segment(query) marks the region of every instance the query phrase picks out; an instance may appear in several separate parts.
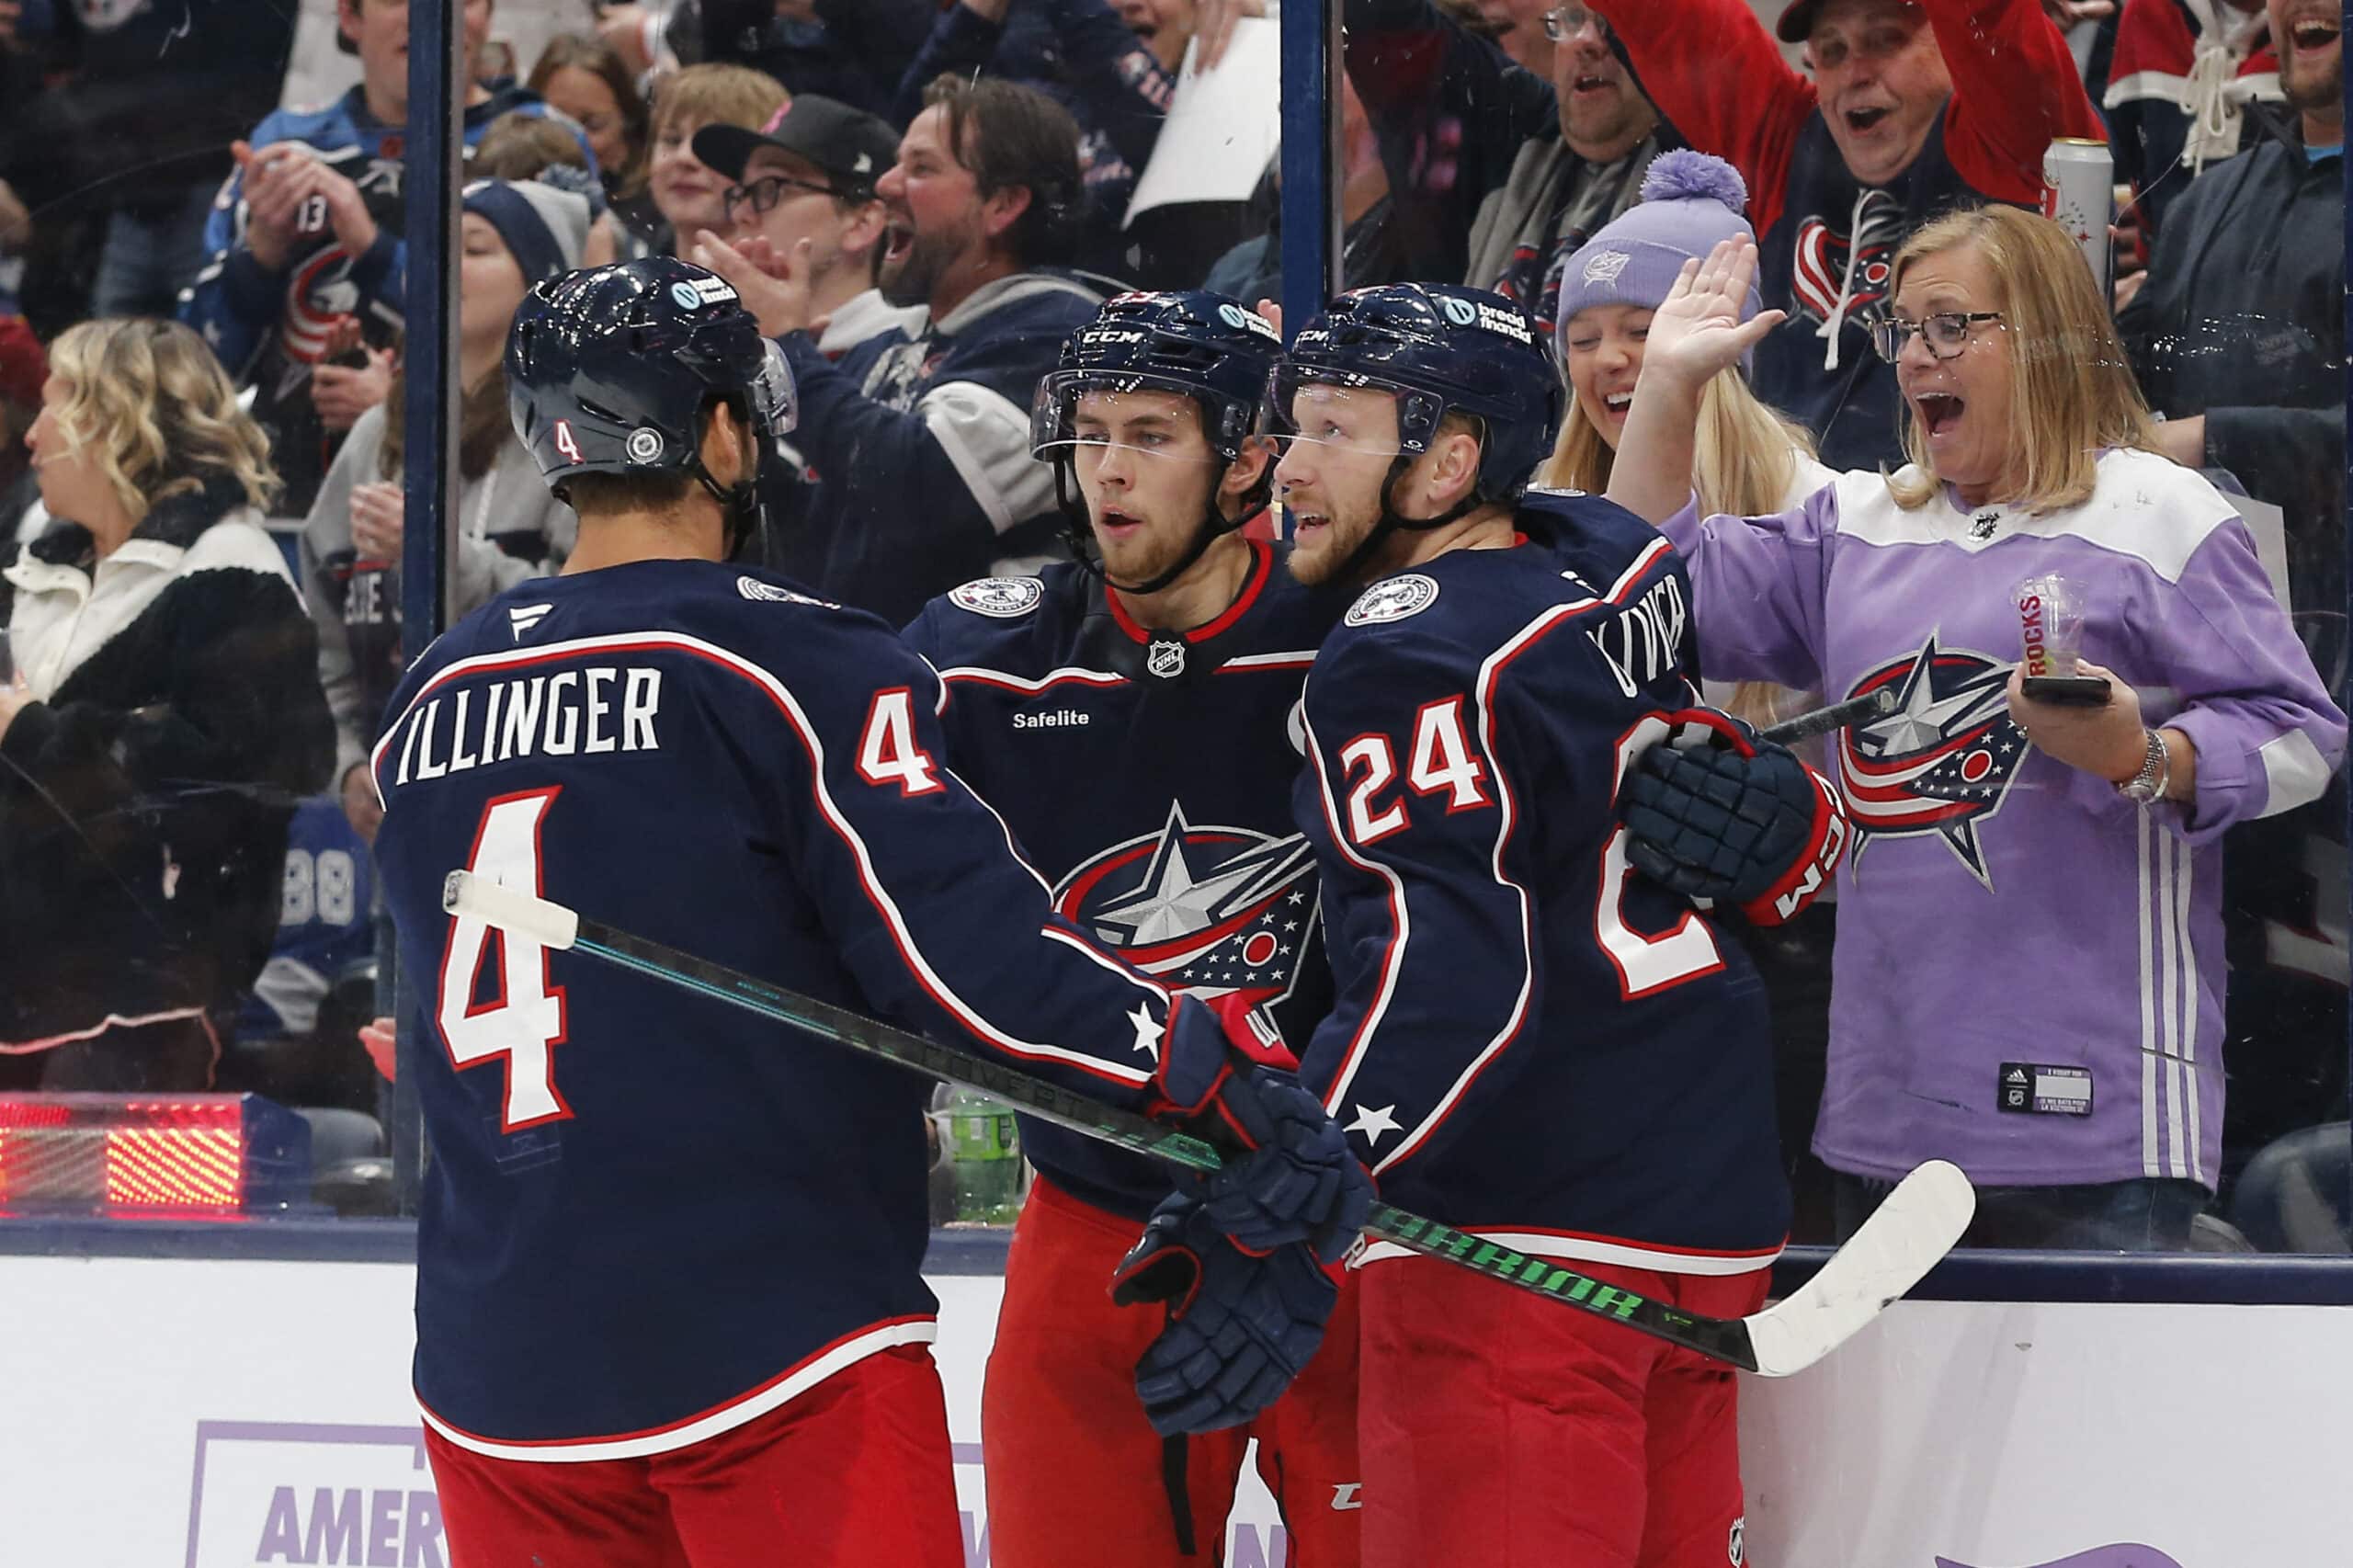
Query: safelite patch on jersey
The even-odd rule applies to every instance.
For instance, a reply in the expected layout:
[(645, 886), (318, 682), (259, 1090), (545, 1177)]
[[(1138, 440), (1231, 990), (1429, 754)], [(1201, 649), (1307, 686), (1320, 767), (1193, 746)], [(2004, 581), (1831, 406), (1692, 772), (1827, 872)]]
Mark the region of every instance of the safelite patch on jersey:
[(1425, 574), (1410, 574), (1381, 580), (1365, 590), (1345, 614), (1345, 623), (1350, 627), (1394, 621), (1422, 612), (1438, 598), (1439, 584)]
[(1007, 619), (1024, 615), (1036, 608), (1042, 598), (1042, 585), (1038, 579), (1024, 577), (988, 577), (967, 582), (949, 592), (949, 602), (973, 612), (995, 618)]

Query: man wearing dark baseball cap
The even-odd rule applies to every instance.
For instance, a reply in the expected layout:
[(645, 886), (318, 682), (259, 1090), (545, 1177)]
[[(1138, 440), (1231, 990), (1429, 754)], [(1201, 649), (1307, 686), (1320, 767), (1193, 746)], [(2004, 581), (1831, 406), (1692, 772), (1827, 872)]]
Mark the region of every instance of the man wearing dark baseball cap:
[[(1747, 216), (1758, 235), (1761, 302), (1789, 316), (1757, 348), (1753, 390), (1813, 432), (1825, 465), (1843, 471), (1903, 461), (1896, 371), (1871, 350), (1870, 327), (1887, 314), (1891, 261), (1906, 236), (1929, 218), (1954, 206), (1996, 201), (2032, 206), (2040, 195), (2042, 154), (2053, 138), (2103, 135), (2065, 40), (2036, 0), (1783, 0), (1769, 33), (1750, 0), (1584, 0), (1606, 17), (1662, 113), (1695, 147), (1735, 165), (1751, 196)], [(1802, 46), (1810, 75), (1788, 65), (1776, 40)]]
[(876, 181), (896, 162), (899, 134), (878, 117), (829, 98), (803, 94), (793, 98), (758, 131), (724, 124), (707, 125), (694, 135), (693, 149), (698, 159), (732, 180), (744, 184), (756, 155), (764, 148), (801, 165), (844, 195), (870, 197)]
[(739, 245), (758, 237), (766, 240), (778, 263), (795, 267), (800, 243), (806, 241), (811, 319), (830, 318), (818, 347), (835, 358), (858, 343), (918, 313), (892, 307), (873, 286), (887, 226), (886, 210), (875, 196), (874, 185), (896, 162), (898, 136), (881, 119), (829, 98), (801, 94), (756, 131), (727, 124), (706, 124), (692, 140), (696, 158), (733, 182), (724, 198), (729, 231), (719, 236)]

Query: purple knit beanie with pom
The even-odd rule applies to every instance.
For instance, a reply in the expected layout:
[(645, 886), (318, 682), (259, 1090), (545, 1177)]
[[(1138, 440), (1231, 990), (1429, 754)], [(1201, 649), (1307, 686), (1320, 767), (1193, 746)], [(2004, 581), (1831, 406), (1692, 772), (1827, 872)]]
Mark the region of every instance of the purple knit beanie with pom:
[[(1654, 310), (1664, 302), (1686, 261), (1705, 257), (1716, 244), (1729, 238), (1755, 238), (1753, 230), (1743, 214), (1748, 195), (1740, 173), (1722, 159), (1687, 148), (1661, 153), (1649, 166), (1641, 189), (1642, 200), (1596, 233), (1565, 265), (1554, 321), (1563, 347), (1570, 322), (1581, 310), (1618, 303)], [(1759, 299), (1753, 282), (1741, 315), (1745, 321), (1759, 310)]]

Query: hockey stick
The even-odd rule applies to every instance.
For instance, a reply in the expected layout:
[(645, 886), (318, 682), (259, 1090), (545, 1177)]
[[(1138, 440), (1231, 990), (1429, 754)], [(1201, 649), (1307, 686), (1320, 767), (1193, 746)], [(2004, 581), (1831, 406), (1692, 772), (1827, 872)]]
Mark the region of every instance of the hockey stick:
[[(1363, 1233), (1518, 1287), (1741, 1369), (1778, 1378), (1801, 1370), (1831, 1351), (1912, 1287), (1958, 1240), (1974, 1210), (1973, 1190), (1957, 1166), (1933, 1161), (1912, 1172), (1807, 1286), (1774, 1307), (1740, 1320), (1698, 1315), (1417, 1215), (1375, 1201)], [(1219, 1169), (1222, 1155), (1212, 1144), (1138, 1114), (1097, 1102), (983, 1057), (933, 1041), (580, 915), (569, 909), (459, 869), (445, 882), (444, 910), (529, 937), (550, 949), (580, 951), (663, 982), (707, 995), (949, 1082), (980, 1089), (1017, 1109), (1095, 1138), (1200, 1172)]]
[(1892, 710), (1897, 700), (1893, 686), (1883, 686), (1870, 692), (1804, 713), (1763, 731), (1762, 739), (1785, 745), (1843, 729), (1855, 722)]

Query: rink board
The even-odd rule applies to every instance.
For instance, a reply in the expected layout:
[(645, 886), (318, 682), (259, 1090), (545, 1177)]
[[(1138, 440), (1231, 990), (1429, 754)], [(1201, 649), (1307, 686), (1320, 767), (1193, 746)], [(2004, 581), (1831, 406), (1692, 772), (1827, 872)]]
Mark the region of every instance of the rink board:
[[(2342, 1479), (2353, 1467), (2353, 1310), (2299, 1306), (2025, 1304), (1906, 1302), (1821, 1368), (1776, 1385), (1751, 1381), (1744, 1392), (1748, 1561), (1764, 1568), (2021, 1568), (2075, 1559), (2068, 1568), (2215, 1568), (2342, 1560)], [(0, 1337), (0, 1565), (237, 1568), (287, 1562), (426, 1568), (447, 1562), (407, 1385), (412, 1269), (404, 1264), (13, 1256), (0, 1259), (8, 1331)], [(947, 1385), (971, 1564), (988, 1563), (976, 1430), (980, 1381), (1001, 1283), (989, 1276), (935, 1278), (943, 1307), (938, 1354)], [(1281, 1542), (1269, 1501), (1252, 1485), (1229, 1536), (1231, 1568), (1279, 1563)]]

